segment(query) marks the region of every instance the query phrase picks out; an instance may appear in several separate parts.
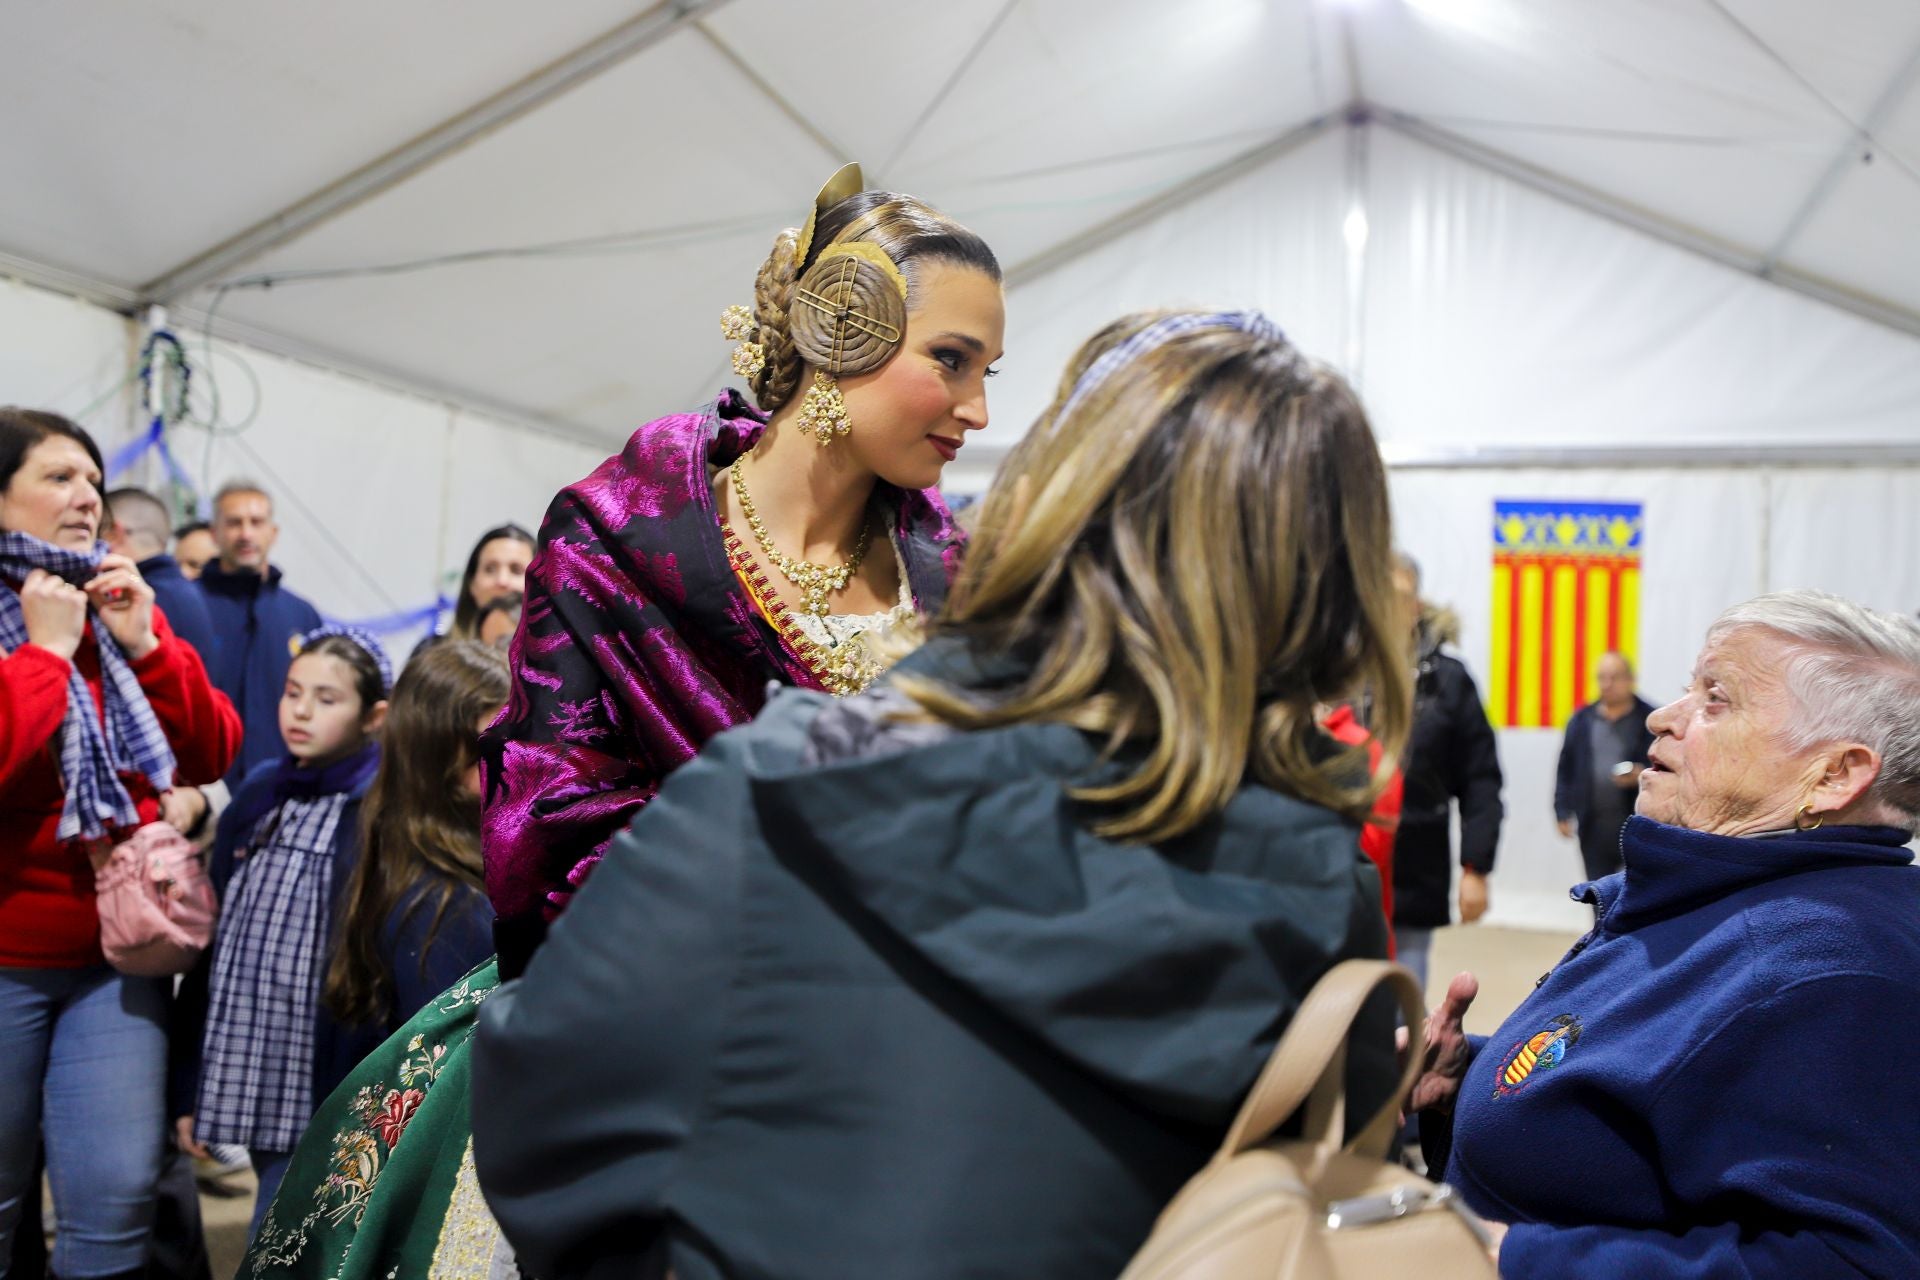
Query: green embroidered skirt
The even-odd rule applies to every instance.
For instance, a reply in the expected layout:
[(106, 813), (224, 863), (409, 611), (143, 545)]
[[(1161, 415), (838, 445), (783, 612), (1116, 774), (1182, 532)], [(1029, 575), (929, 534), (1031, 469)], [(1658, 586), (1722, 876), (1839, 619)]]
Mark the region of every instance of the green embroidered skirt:
[(497, 965), (491, 958), (419, 1012), (354, 1070), (313, 1116), (239, 1273), (240, 1280), (273, 1277), (311, 1277), (315, 1280), (510, 1280), (519, 1274), (482, 1197), (472, 1167), (470, 1106), (471, 1074), (470, 1040), (481, 1003), (498, 985)]

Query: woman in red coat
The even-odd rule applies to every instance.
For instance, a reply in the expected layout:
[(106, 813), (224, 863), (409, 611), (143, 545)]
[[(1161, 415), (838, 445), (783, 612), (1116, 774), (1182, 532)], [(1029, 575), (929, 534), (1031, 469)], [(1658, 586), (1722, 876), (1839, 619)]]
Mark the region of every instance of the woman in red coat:
[(143, 1272), (163, 1143), (167, 979), (125, 977), (103, 962), (90, 856), (162, 813), (162, 795), (176, 785), (218, 780), (238, 750), (242, 726), (228, 700), (212, 688), (197, 654), (174, 637), (132, 561), (99, 544), (103, 461), (87, 432), (55, 414), (0, 408), (0, 1046), (0, 1270), (25, 1198), (40, 1194), (31, 1175), (42, 1141), (58, 1217), (54, 1272), (68, 1276), (131, 1276)]

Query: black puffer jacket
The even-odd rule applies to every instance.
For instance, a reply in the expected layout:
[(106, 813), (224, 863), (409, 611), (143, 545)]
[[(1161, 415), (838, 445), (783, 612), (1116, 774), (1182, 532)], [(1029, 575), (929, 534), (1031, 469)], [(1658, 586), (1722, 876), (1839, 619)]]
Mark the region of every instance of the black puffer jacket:
[[(1305, 992), (1336, 961), (1385, 953), (1377, 880), (1351, 826), (1330, 813), (1251, 785), (1208, 827), (1160, 848), (1093, 837), (1066, 788), (1099, 773), (1094, 744), (1070, 726), (1032, 725), (971, 734), (894, 722), (902, 697), (885, 687), (844, 703), (801, 691), (779, 693), (754, 723), (718, 736), (668, 783), (612, 849), (525, 974), (488, 1000), (474, 1044), (474, 1154), (486, 1196), (526, 1268), (543, 1277), (655, 1275), (666, 1265), (679, 1280), (1027, 1276), (1112, 1280), (1172, 1194), (1207, 1158)], [(1350, 1052), (1349, 1118), (1362, 1120), (1392, 1089), (1391, 1010), (1373, 1006)], [(1013, 673), (937, 641), (903, 665), (968, 689), (990, 689)]]
[(1504, 812), (1501, 794), (1503, 780), (1494, 736), (1475, 683), (1463, 663), (1441, 651), (1439, 639), (1431, 630), (1422, 629), (1415, 681), (1414, 725), (1405, 757), (1403, 809), (1394, 847), (1394, 918), (1398, 926), (1435, 927), (1449, 924), (1452, 852), (1450, 805), (1458, 802), (1461, 827), (1460, 864), (1484, 872), (1492, 871)]

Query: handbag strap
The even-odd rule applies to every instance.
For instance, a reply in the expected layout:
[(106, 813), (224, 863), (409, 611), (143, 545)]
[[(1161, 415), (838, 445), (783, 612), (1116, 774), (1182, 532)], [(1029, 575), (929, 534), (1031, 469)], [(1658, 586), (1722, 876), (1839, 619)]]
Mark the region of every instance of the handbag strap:
[(1263, 1142), (1304, 1103), (1308, 1103), (1305, 1137), (1319, 1147), (1337, 1145), (1344, 1125), (1344, 1076), (1346, 1042), (1354, 1021), (1369, 998), (1381, 985), (1387, 985), (1398, 999), (1410, 1035), (1398, 1086), (1346, 1149), (1376, 1159), (1384, 1158), (1396, 1129), (1400, 1106), (1420, 1072), (1424, 1053), (1424, 1009), (1419, 986), (1408, 969), (1380, 960), (1347, 960), (1324, 975), (1302, 1003), (1241, 1108), (1216, 1158), (1227, 1159)]

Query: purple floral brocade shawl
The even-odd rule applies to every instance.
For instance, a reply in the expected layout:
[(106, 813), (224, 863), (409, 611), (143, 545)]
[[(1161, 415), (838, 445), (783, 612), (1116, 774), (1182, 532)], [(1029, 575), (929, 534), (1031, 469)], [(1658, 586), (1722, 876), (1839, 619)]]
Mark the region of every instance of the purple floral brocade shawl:
[[(768, 681), (819, 688), (804, 663), (757, 613), (728, 564), (708, 468), (727, 466), (757, 441), (766, 419), (730, 389), (703, 411), (656, 419), (635, 430), (624, 451), (557, 495), (542, 522), (538, 550), (527, 571), (523, 623), (511, 650), (512, 689), (502, 716), (482, 735), (483, 845), (487, 891), (501, 923), (554, 918), (563, 908), (611, 841), (655, 794), (661, 781), (718, 732), (751, 719), (764, 703)], [(880, 497), (898, 513), (891, 533), (902, 554), (916, 608), (928, 615), (942, 604), (964, 548), (964, 537), (936, 491), (906, 492), (882, 484)]]

